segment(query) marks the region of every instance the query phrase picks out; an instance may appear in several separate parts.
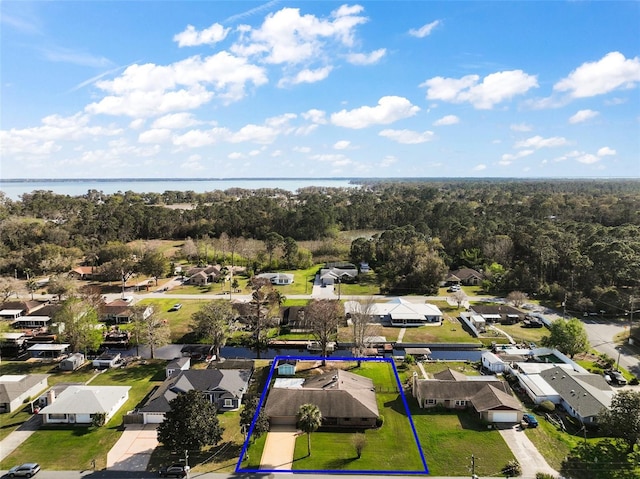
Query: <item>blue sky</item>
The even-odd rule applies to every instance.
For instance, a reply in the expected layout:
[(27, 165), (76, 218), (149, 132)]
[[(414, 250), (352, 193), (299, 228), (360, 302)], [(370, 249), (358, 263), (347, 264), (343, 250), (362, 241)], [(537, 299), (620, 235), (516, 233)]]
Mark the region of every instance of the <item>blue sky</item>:
[(37, 1), (12, 0), (0, 2), (1, 91), (0, 112), (0, 174), (1, 178), (323, 177), (640, 177), (640, 3), (635, 1), (492, 1), (370, 1), (349, 3), (318, 1)]

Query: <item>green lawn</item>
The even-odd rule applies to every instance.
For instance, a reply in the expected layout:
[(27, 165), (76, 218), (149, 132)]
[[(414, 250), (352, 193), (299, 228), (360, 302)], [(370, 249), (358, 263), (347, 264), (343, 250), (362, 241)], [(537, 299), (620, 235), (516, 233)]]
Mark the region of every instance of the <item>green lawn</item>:
[[(155, 310), (158, 311), (162, 318), (166, 319), (169, 323), (171, 334), (171, 342), (182, 343), (186, 341), (185, 336), (192, 332), (191, 323), (191, 316), (210, 300), (185, 300), (177, 301), (174, 299), (144, 299), (138, 304), (147, 305), (152, 305)], [(183, 306), (180, 310), (170, 312), (168, 311), (176, 302), (181, 302)]]
[(105, 426), (99, 428), (80, 426), (44, 426), (34, 433), (20, 446), (4, 460), (0, 464), (0, 469), (7, 469), (16, 464), (35, 461), (41, 464), (43, 469), (60, 470), (85, 470), (90, 468), (92, 459), (95, 459), (97, 468), (101, 469), (105, 467), (107, 454), (120, 436), (120, 427), (123, 415), (134, 408), (146, 395), (154, 385), (159, 384), (165, 377), (164, 369), (165, 361), (154, 361), (148, 364), (106, 371), (94, 379), (93, 385), (130, 385), (129, 400)]
[(416, 401), (412, 398), (408, 398), (413, 420), (426, 460), (430, 474), (435, 475), (470, 477), (471, 454), (476, 457), (476, 473), (480, 476), (495, 476), (506, 463), (515, 458), (497, 430), (490, 430), (470, 411), (455, 412), (443, 411), (430, 411), (418, 408)]
[(549, 335), (549, 331), (546, 327), (538, 328), (525, 328), (520, 324), (508, 325), (496, 324), (497, 328), (504, 331), (511, 336), (518, 343), (526, 343), (533, 342), (539, 345), (542, 337)]

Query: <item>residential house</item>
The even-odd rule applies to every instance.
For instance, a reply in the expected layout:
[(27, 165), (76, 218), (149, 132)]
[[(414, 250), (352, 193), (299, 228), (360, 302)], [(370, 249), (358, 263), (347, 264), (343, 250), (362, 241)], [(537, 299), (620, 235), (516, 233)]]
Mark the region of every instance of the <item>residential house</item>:
[(500, 322), (502, 324), (514, 324), (524, 320), (526, 314), (518, 309), (508, 305), (499, 304), (497, 305), (471, 305), (469, 309), (472, 315), (479, 315), (488, 323)]
[(55, 398), (51, 398), (51, 402), (39, 412), (45, 424), (91, 424), (96, 414), (104, 414), (106, 423), (125, 404), (129, 397), (130, 386), (95, 386), (73, 385), (68, 387)]
[[(409, 327), (422, 325), (431, 323), (440, 324), (443, 318), (442, 312), (434, 305), (423, 303), (414, 303), (402, 298), (397, 298), (385, 303), (373, 303), (369, 309), (370, 321), (389, 324), (393, 326)], [(349, 321), (353, 312), (362, 310), (360, 304), (355, 301), (349, 301), (344, 304), (347, 321)]]
[(48, 374), (29, 374), (27, 375), (4, 375), (0, 376), (0, 413), (7, 413), (15, 411), (24, 405), (25, 401), (38, 394), (48, 387)]
[(257, 275), (258, 278), (263, 278), (267, 279), (274, 285), (288, 285), (293, 284), (294, 280), (294, 275), (286, 273), (262, 273)]
[(242, 399), (247, 390), (252, 373), (252, 369), (244, 369), (240, 370), (234, 369), (208, 369), (204, 370), (189, 370), (181, 371), (167, 378), (159, 388), (152, 394), (148, 400), (137, 412), (143, 415), (143, 423), (147, 424), (160, 423), (164, 421), (166, 413), (170, 411), (170, 402), (180, 394), (193, 390), (200, 391), (220, 410), (226, 411), (239, 409), (242, 403)]
[(569, 414), (585, 424), (592, 424), (597, 422), (597, 415), (602, 409), (609, 408), (614, 391), (606, 382), (602, 376), (586, 372), (575, 371), (570, 365), (564, 365), (538, 363), (534, 365), (519, 363), (517, 376), (520, 384), (534, 403), (538, 404), (547, 399), (557, 405), (561, 405)]
[(202, 286), (214, 282), (218, 280), (222, 273), (222, 268), (218, 265), (210, 265), (205, 267), (198, 267), (190, 268), (186, 273), (187, 280), (186, 281), (187, 284)]
[(165, 368), (166, 372), (166, 379), (176, 375), (182, 371), (189, 370), (191, 362), (191, 358), (183, 356), (183, 357), (176, 358), (169, 362)]
[(121, 354), (119, 353), (104, 352), (94, 359), (93, 358), (92, 364), (94, 368), (101, 369), (108, 369), (116, 366), (120, 362), (121, 358)]
[(93, 279), (94, 275), (95, 267), (93, 266), (78, 266), (70, 271), (68, 274), (70, 277), (82, 280), (88, 280)]
[(70, 344), (37, 343), (31, 346), (27, 350), (32, 358), (43, 360), (55, 360), (63, 358), (69, 351)]
[(421, 408), (430, 408), (438, 406), (450, 409), (465, 409), (471, 407), (486, 421), (496, 423), (518, 423), (522, 418), (522, 408), (519, 402), (513, 395), (508, 383), (500, 380), (494, 376), (467, 376), (451, 369), (435, 374), (433, 379), (418, 379), (417, 374), (413, 375), (412, 392)]
[(333, 285), (340, 282), (353, 282), (358, 275), (358, 269), (353, 263), (336, 262), (338, 263), (326, 263), (324, 268), (321, 269), (319, 274), (321, 283), (324, 286)]
[(503, 360), (493, 353), (488, 351), (481, 354), (481, 362), (483, 367), (489, 371), (493, 373), (500, 373), (504, 372), (507, 366)]
[(31, 300), (25, 301), (6, 301), (0, 304), (1, 309), (20, 310), (21, 312), (20, 316), (24, 316), (26, 315), (33, 314), (48, 305), (48, 303), (39, 301)]
[(379, 414), (373, 382), (369, 379), (343, 370), (335, 370), (307, 379), (301, 384), (297, 383), (291, 387), (286, 387), (287, 381), (284, 387), (274, 387), (269, 391), (265, 406), (265, 412), (269, 419), (271, 425), (295, 425), (297, 420), (297, 414), (301, 405), (310, 403), (316, 405), (322, 413), (322, 426), (356, 428), (368, 428), (375, 427)]
[(484, 278), (483, 274), (473, 269), (469, 268), (463, 268), (461, 269), (449, 271), (444, 281), (448, 284), (460, 284), (468, 286), (473, 286), (481, 284)]
[[(133, 320), (134, 310), (131, 306), (131, 302), (124, 299), (117, 299), (104, 305), (102, 309), (102, 314), (101, 321), (119, 324), (128, 324)], [(153, 308), (148, 305), (142, 313), (143, 318), (145, 319), (153, 313)]]

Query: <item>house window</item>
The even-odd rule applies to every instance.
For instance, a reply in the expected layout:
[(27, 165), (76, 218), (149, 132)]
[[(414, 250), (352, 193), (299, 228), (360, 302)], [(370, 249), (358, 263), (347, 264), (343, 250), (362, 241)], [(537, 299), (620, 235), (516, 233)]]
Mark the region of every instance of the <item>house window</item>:
[(431, 405), (436, 404), (436, 399), (427, 399), (426, 398), (425, 403)]
[(224, 407), (233, 407), (233, 400), (231, 399), (225, 399), (224, 402)]
[(64, 420), (68, 417), (67, 416), (66, 414), (57, 414), (53, 413), (48, 415), (50, 420)]
[(466, 400), (456, 400), (455, 403), (456, 406), (466, 406)]

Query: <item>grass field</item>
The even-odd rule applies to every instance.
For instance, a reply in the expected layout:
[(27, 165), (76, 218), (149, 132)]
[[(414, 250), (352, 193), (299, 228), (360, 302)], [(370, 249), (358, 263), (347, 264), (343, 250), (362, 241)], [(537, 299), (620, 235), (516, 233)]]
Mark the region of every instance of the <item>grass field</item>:
[(171, 341), (178, 343), (190, 342), (194, 338), (184, 338), (192, 332), (191, 323), (191, 316), (201, 308), (205, 304), (212, 300), (180, 300), (183, 306), (179, 311), (168, 312), (172, 305), (178, 302), (174, 299), (155, 299), (144, 299), (138, 304), (145, 305), (149, 305), (153, 306), (154, 310), (158, 311), (162, 318), (166, 319), (169, 324), (171, 332)]

